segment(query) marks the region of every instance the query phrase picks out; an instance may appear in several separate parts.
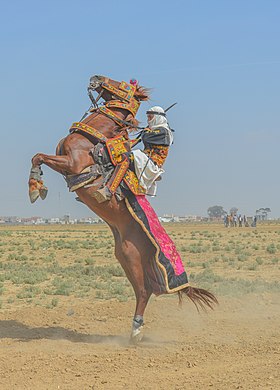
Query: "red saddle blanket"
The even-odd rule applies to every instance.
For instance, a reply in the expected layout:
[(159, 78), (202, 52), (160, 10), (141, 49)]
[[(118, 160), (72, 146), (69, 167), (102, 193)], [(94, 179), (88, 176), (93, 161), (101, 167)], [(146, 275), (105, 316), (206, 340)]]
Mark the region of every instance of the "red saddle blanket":
[(169, 236), (161, 224), (154, 210), (147, 199), (144, 195), (135, 195), (130, 192), (125, 200), (129, 211), (133, 217), (140, 225), (152, 243), (155, 247), (156, 251), (155, 257), (146, 271), (151, 286), (155, 295), (158, 295), (168, 293), (173, 293), (189, 286), (188, 279), (181, 257), (176, 248), (174, 243)]

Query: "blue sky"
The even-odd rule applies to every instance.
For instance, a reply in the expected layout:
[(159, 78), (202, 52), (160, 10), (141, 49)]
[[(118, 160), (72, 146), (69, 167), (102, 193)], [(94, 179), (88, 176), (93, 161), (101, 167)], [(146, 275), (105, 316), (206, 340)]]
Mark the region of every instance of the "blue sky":
[(74, 200), (74, 194), (68, 193), (63, 177), (43, 166), (45, 182), (49, 188), (48, 198), (33, 205), (29, 203), (27, 184), (31, 157), (37, 152), (53, 154), (58, 141), (66, 135), (72, 122), (79, 120), (89, 105), (86, 89), (91, 74), (102, 74), (120, 81), (135, 77), (145, 86), (152, 88), (152, 100), (141, 107), (137, 118), (145, 123), (145, 110), (152, 105), (170, 106), (175, 100), (179, 104), (169, 112), (169, 122), (176, 129), (175, 140), (165, 166), (166, 171), (159, 187), (157, 197), (150, 201), (158, 214), (169, 213), (184, 215), (206, 215), (208, 206), (221, 205), (227, 210), (234, 206), (243, 214), (252, 215), (259, 207), (271, 207), (273, 217), (280, 217), (279, 145), (280, 141), (279, 99), (280, 95), (280, 1), (245, 0), (141, 1), (137, 2), (123, 1), (18, 1), (0, 2), (1, 16), (0, 34), (1, 62), (0, 83), (1, 137), (0, 156), (1, 168), (0, 215), (43, 216), (69, 215), (78, 217), (92, 215), (88, 209)]

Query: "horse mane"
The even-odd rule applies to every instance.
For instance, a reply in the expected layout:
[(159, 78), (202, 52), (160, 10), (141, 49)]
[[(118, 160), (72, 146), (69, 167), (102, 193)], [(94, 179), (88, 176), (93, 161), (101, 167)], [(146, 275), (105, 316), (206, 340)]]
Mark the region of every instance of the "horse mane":
[(134, 95), (138, 100), (143, 101), (148, 101), (150, 98), (151, 89), (143, 87), (144, 86), (137, 86), (137, 88)]
[[(135, 118), (134, 118), (132, 114), (130, 114), (126, 117), (126, 121), (130, 122), (133, 125), (132, 128), (131, 126), (131, 130), (135, 130), (135, 128), (136, 127), (138, 126), (139, 126), (140, 122)], [(134, 127), (133, 126), (136, 126)]]

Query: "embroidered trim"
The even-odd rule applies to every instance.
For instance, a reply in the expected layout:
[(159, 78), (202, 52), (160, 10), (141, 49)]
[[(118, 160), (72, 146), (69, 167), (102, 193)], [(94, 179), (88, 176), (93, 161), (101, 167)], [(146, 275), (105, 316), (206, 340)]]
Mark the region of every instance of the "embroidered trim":
[(151, 242), (154, 246), (156, 250), (155, 256), (155, 260), (158, 266), (161, 270), (163, 274), (165, 280), (166, 290), (167, 293), (173, 293), (181, 290), (186, 287), (190, 286), (189, 282), (181, 286), (176, 287), (172, 289), (169, 288), (168, 278), (166, 270), (164, 266), (160, 263), (159, 258), (160, 248), (158, 244), (154, 238), (153, 238), (151, 233), (146, 227), (142, 220), (140, 220), (140, 219), (134, 211), (127, 198), (125, 198), (125, 202), (128, 209), (131, 215), (139, 224), (150, 240)]
[(140, 102), (138, 102), (134, 99), (133, 99), (128, 103), (127, 103), (119, 101), (111, 101), (107, 103), (106, 102), (106, 107), (111, 108), (109, 107), (113, 107), (125, 109), (129, 111), (133, 116), (136, 116), (136, 114), (140, 106)]
[(161, 168), (164, 163), (166, 158), (168, 154), (169, 148), (168, 146), (158, 145), (154, 145), (151, 147), (149, 147), (144, 150), (144, 153), (155, 163)]
[(115, 165), (119, 164), (122, 160), (122, 154), (123, 154), (130, 151), (130, 145), (129, 140), (128, 140), (123, 136), (119, 136), (117, 137), (108, 139), (106, 142), (106, 146), (112, 162)]
[[(109, 83), (103, 82), (101, 87), (112, 93), (114, 95), (121, 99), (119, 100), (113, 100), (105, 103), (105, 107), (114, 107), (128, 110), (135, 118), (135, 116), (140, 106), (140, 102), (133, 97), (136, 91), (137, 87), (131, 84), (125, 83), (127, 82), (122, 81), (118, 88), (115, 87)], [(112, 115), (112, 114), (109, 110), (107, 113)], [(122, 128), (125, 125), (121, 124)], [(115, 122), (118, 124), (120, 122)]]
[(122, 81), (119, 86), (119, 88), (117, 88), (110, 84), (105, 82), (102, 83), (102, 87), (120, 98), (128, 101), (128, 102), (132, 99), (134, 94), (136, 90), (136, 86), (134, 86), (123, 81)]
[(106, 142), (107, 141), (107, 137), (105, 136), (100, 132), (94, 128), (88, 125), (81, 122), (74, 122), (71, 127), (69, 131), (71, 132), (76, 131), (84, 132), (93, 136), (102, 142)]
[(146, 192), (144, 188), (139, 184), (139, 181), (136, 175), (133, 171), (130, 170), (129, 169), (125, 175), (124, 180), (127, 185), (131, 191), (134, 195), (144, 195)]
[(112, 178), (113, 178), (112, 182), (109, 184), (109, 188), (110, 192), (114, 194), (115, 193), (123, 178), (129, 166), (129, 161), (127, 160), (129, 159), (125, 160), (121, 163), (117, 165), (116, 170), (115, 176), (114, 177), (114, 172)]
[(101, 112), (105, 115), (111, 119), (117, 124), (121, 127), (125, 127), (126, 125), (123, 124), (121, 119), (110, 110), (107, 107), (103, 106), (104, 107), (100, 107), (99, 110)]

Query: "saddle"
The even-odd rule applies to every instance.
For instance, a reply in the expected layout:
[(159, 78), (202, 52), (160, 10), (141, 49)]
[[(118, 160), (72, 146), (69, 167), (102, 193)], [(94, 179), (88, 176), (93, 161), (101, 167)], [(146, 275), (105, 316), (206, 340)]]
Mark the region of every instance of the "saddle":
[(140, 184), (135, 172), (128, 167), (129, 163), (123, 160), (123, 155), (128, 152), (130, 152), (134, 141), (130, 141), (121, 135), (99, 143), (91, 150), (91, 154), (95, 163), (85, 169), (79, 174), (65, 176), (69, 191), (73, 192), (82, 187), (90, 187), (96, 179), (102, 177), (101, 183), (99, 187), (102, 188), (110, 181), (110, 187), (119, 199), (123, 199), (124, 197), (122, 189), (129, 190), (135, 195), (145, 195), (145, 190)]

